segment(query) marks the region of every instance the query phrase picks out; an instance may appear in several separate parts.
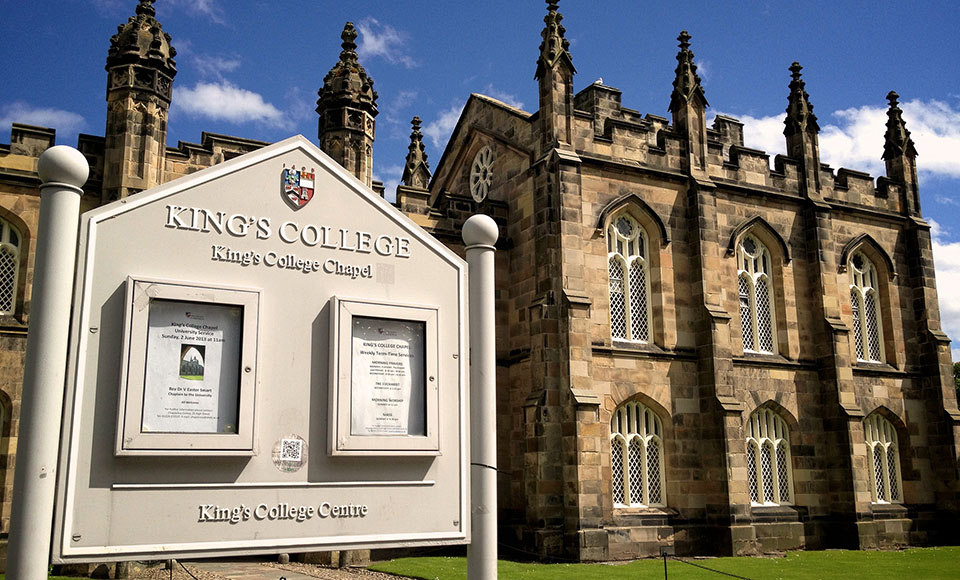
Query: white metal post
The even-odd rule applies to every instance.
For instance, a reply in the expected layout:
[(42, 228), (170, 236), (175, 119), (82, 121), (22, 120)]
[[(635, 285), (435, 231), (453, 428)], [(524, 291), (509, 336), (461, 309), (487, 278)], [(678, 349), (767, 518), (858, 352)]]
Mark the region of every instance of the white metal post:
[(80, 152), (68, 146), (55, 146), (44, 152), (38, 160), (38, 172), (42, 183), (32, 296), (20, 416), (9, 542), (7, 577), (19, 580), (46, 580), (48, 573), (63, 399), (64, 393), (72, 294), (76, 257), (80, 199), (89, 171), (88, 163)]
[(492, 580), (497, 578), (497, 521), (496, 388), (494, 245), (498, 237), (498, 227), (491, 217), (479, 214), (471, 217), (463, 224), (462, 237), (466, 246), (469, 280), (470, 354), (471, 492), (472, 538), (468, 550), (468, 580)]

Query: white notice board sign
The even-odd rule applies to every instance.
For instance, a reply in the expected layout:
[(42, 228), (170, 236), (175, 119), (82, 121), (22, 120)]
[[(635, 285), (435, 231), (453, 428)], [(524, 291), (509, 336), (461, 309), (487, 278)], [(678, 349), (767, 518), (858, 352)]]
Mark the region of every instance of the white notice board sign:
[(55, 563), (227, 556), (266, 553), (465, 544), (470, 538), (468, 468), (466, 263), (300, 135), (87, 212), (82, 218), (65, 410), (52, 557)]

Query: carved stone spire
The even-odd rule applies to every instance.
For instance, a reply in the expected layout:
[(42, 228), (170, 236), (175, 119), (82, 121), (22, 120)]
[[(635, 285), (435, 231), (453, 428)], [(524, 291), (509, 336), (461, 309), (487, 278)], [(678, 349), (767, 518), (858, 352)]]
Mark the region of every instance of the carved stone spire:
[(562, 59), (572, 72), (575, 72), (569, 50), (569, 42), (565, 37), (565, 28), (561, 23), (563, 16), (558, 10), (558, 0), (546, 0), (548, 7), (548, 12), (544, 19), (545, 26), (541, 34), (540, 54), (535, 79), (542, 79), (547, 69), (554, 67)]
[[(156, 11), (153, 5), (154, 0), (141, 0), (135, 10), (135, 16), (130, 17), (125, 25), (118, 26), (117, 33), (112, 37), (106, 67), (108, 71), (115, 67), (130, 64), (144, 65), (160, 71), (171, 80), (176, 73), (176, 64), (174, 60), (177, 50), (170, 44), (171, 36), (162, 31), (162, 25), (155, 19)], [(169, 101), (170, 95), (168, 91), (159, 95)]]
[(708, 104), (701, 84), (701, 80), (697, 73), (697, 68), (693, 61), (694, 55), (689, 49), (690, 45), (689, 41), (691, 37), (685, 29), (677, 38), (680, 50), (677, 56), (678, 65), (675, 71), (676, 75), (673, 85), (673, 91), (671, 97), (670, 112), (674, 111), (686, 104), (695, 104), (704, 109)]
[(359, 63), (355, 43), (357, 36), (353, 23), (347, 21), (341, 35), (342, 49), (338, 61), (324, 78), (323, 85), (319, 90), (316, 111), (319, 115), (318, 126), (319, 143), (322, 150), (369, 186), (372, 184), (372, 148), (375, 136), (375, 118), (378, 114), (377, 103), (378, 94), (373, 88), (374, 82)]
[(801, 193), (808, 196), (819, 196), (820, 186), (820, 168), (818, 134), (820, 129), (801, 76), (802, 65), (794, 61), (790, 67), (791, 74), (790, 91), (786, 110), (785, 129), (787, 156), (800, 162)]
[(156, 17), (157, 13), (157, 9), (153, 7), (153, 3), (157, 0), (140, 0), (140, 4), (137, 7), (137, 14), (144, 14), (148, 16)]
[(378, 93), (373, 89), (374, 82), (359, 63), (356, 51), (356, 43), (357, 33), (352, 22), (347, 22), (341, 35), (342, 41), (342, 49), (338, 61), (324, 78), (323, 87), (318, 91), (317, 112), (324, 108), (338, 105), (347, 104), (364, 110), (376, 117)]
[(573, 115), (573, 75), (576, 73), (569, 50), (569, 41), (564, 38), (565, 29), (561, 23), (563, 16), (558, 12), (557, 0), (547, 0), (548, 10), (544, 20), (545, 26), (541, 34), (542, 38), (535, 77), (538, 82), (539, 116), (538, 126), (540, 154), (544, 154), (556, 147), (567, 149), (571, 148)]
[(109, 201), (161, 184), (165, 161), (167, 116), (172, 96), (173, 80), (177, 72), (174, 58), (177, 54), (169, 34), (165, 33), (157, 20), (153, 0), (140, 0), (133, 15), (125, 25), (118, 26), (117, 33), (111, 39), (106, 62), (108, 107), (105, 134), (105, 159), (103, 183), (104, 200)]
[(920, 201), (918, 193), (918, 182), (916, 160), (918, 155), (909, 131), (906, 127), (898, 101), (899, 95), (892, 90), (887, 96), (889, 103), (886, 127), (884, 150), (882, 158), (885, 162), (887, 177), (901, 185), (903, 192), (902, 200), (904, 212), (908, 215), (920, 216)]
[(686, 155), (685, 168), (692, 175), (701, 174), (706, 170), (707, 158), (707, 142), (705, 116), (705, 109), (708, 104), (699, 77), (696, 72), (697, 68), (693, 61), (694, 55), (689, 49), (691, 36), (684, 29), (677, 38), (680, 50), (676, 57), (678, 61), (669, 110), (672, 114), (674, 128), (686, 142)]
[(789, 86), (790, 90), (786, 112), (785, 128), (784, 133), (787, 137), (803, 132), (809, 132), (818, 133), (820, 129), (817, 122), (817, 118), (813, 112), (813, 106), (809, 100), (809, 96), (805, 89), (805, 84), (801, 77), (802, 66), (797, 62), (793, 62), (790, 68), (792, 80)]
[(917, 154), (913, 141), (902, 117), (902, 111), (899, 106), (898, 101), (899, 95), (892, 90), (887, 96), (889, 103), (889, 108), (887, 113), (888, 119), (886, 123), (886, 128), (883, 159), (888, 160), (898, 156), (906, 156), (915, 158)]
[(136, 9), (136, 15), (146, 15), (152, 17), (156, 17), (156, 12), (153, 6), (155, 0), (140, 0), (140, 2)]
[(410, 143), (403, 173), (401, 180), (403, 184), (407, 186), (425, 189), (429, 183), (431, 175), (428, 164), (423, 141), (423, 136), (420, 130), (421, 120), (417, 115), (412, 120), (412, 131), (410, 135)]

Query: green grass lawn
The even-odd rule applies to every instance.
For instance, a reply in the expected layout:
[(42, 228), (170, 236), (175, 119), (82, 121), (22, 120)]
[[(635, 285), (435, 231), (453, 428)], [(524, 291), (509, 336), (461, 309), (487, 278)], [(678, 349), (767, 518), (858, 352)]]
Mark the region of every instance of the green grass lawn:
[[(960, 547), (939, 547), (880, 552), (835, 550), (825, 551), (792, 552), (781, 558), (723, 558), (696, 560), (684, 560), (725, 573), (758, 580), (803, 580), (849, 578), (860, 580), (903, 578), (909, 580), (960, 579)], [(651, 559), (622, 564), (533, 564), (498, 561), (498, 575), (502, 580), (620, 580), (652, 580), (664, 577), (663, 560)], [(466, 580), (466, 558), (433, 558), (405, 558), (372, 565), (370, 569), (428, 580)], [(729, 577), (674, 560), (667, 560), (668, 578), (679, 580), (717, 580)]]

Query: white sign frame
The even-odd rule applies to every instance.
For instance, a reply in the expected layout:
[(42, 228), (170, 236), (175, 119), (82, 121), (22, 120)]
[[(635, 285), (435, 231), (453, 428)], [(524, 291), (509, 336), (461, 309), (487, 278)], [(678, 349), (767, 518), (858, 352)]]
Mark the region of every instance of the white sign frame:
[[(54, 563), (156, 559), (466, 544), (471, 538), (468, 407), (469, 403), (467, 263), (328, 157), (306, 138), (296, 136), (85, 213), (81, 221), (64, 411), (51, 558)], [(126, 308), (125, 283), (130, 275), (210, 290), (255, 288), (260, 293), (253, 450), (188, 453), (181, 449), (121, 458), (115, 453)], [(331, 296), (359, 296), (371, 301), (401, 304), (428, 304), (438, 312), (439, 417), (437, 426), (443, 453), (420, 456), (335, 457), (328, 453)], [(293, 167), (316, 169), (314, 201), (294, 213), (277, 186), (282, 170)], [(291, 469), (273, 449), (290, 439), (304, 441), (300, 469)], [(312, 508), (313, 514), (302, 521), (290, 515)]]
[[(439, 419), (438, 319), (438, 310), (433, 307), (403, 304), (387, 304), (333, 296), (331, 300), (330, 373), (330, 416), (329, 451), (331, 455), (392, 455), (407, 456), (440, 455)], [(425, 326), (423, 393), (425, 410), (423, 435), (386, 434), (382, 435), (354, 435), (352, 427), (354, 394), (361, 377), (354, 377), (353, 352), (353, 317), (377, 318), (394, 321), (421, 322)]]
[[(207, 285), (128, 277), (126, 291), (123, 351), (115, 453), (119, 456), (128, 455), (253, 455), (255, 447), (255, 413), (260, 292), (254, 289), (224, 288)], [(146, 411), (144, 406), (148, 360), (148, 340), (150, 307), (154, 300), (166, 300), (207, 305), (239, 306), (242, 310), (241, 333), (239, 348), (237, 396), (238, 404), (236, 429), (232, 432), (144, 432), (142, 425)]]

